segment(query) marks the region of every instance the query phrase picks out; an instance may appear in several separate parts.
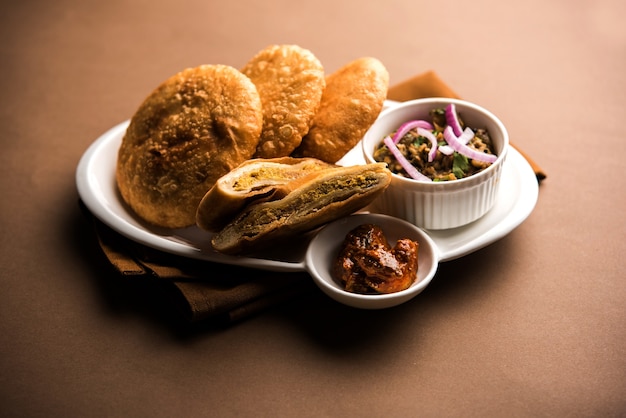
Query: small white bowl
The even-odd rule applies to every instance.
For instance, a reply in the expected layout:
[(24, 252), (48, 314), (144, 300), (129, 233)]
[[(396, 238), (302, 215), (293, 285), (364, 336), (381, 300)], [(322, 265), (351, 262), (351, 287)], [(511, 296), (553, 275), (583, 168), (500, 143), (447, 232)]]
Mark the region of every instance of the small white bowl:
[(474, 128), (483, 128), (488, 130), (498, 157), (496, 161), (486, 169), (476, 174), (462, 179), (442, 182), (429, 182), (419, 181), (393, 174), (391, 183), (385, 191), (370, 207), (371, 211), (387, 214), (404, 219), (422, 228), (435, 230), (454, 228), (468, 224), (480, 218), (491, 209), (497, 198), (502, 168), (506, 158), (509, 146), (509, 136), (504, 124), (493, 114), (480, 106), (466, 101), (447, 98), (428, 98), (404, 102), (384, 110), (366, 133), (362, 141), (362, 149), (367, 163), (375, 162), (372, 154), (385, 137), (396, 130), (402, 123), (415, 119), (430, 120), (429, 113), (432, 109), (444, 107), (451, 103), (455, 104), (457, 111), (467, 126)]
[[(385, 215), (360, 213), (343, 218), (328, 224), (320, 230), (310, 243), (305, 258), (306, 268), (316, 284), (325, 294), (341, 303), (352, 307), (364, 309), (380, 309), (392, 307), (403, 303), (411, 299), (421, 292), (431, 281), (437, 270), (439, 259), (437, 247), (433, 240), (424, 232), (415, 226), (403, 220)], [(389, 243), (393, 246), (398, 239), (409, 238), (419, 243), (418, 254), (418, 269), (416, 281), (407, 289), (398, 292), (386, 294), (359, 294), (346, 291), (332, 276), (331, 269), (340, 248), (347, 234), (357, 226), (370, 223), (381, 227)]]

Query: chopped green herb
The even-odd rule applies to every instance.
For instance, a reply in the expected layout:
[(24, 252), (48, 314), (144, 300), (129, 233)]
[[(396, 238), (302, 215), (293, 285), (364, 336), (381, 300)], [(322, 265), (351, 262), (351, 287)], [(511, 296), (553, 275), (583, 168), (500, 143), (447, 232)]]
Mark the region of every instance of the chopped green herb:
[(469, 162), (467, 157), (455, 151), (453, 161), (452, 171), (456, 178), (459, 179), (464, 178), (469, 168)]

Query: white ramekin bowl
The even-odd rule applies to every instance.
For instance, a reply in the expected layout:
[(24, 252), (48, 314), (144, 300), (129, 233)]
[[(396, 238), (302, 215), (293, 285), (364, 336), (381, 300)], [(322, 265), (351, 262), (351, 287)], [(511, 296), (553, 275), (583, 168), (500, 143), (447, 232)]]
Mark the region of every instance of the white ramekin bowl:
[(491, 209), (497, 198), (502, 168), (506, 158), (509, 145), (509, 136), (503, 123), (491, 112), (475, 104), (461, 100), (446, 98), (427, 98), (404, 102), (384, 110), (366, 133), (362, 141), (362, 148), (366, 162), (370, 163), (374, 162), (373, 153), (385, 136), (395, 131), (401, 124), (410, 120), (421, 119), (430, 120), (429, 113), (432, 109), (445, 107), (453, 102), (458, 113), (467, 126), (474, 128), (483, 128), (488, 130), (498, 156), (497, 160), (485, 170), (463, 179), (441, 182), (427, 182), (415, 180), (394, 174), (390, 185), (385, 191), (370, 207), (371, 211), (390, 215), (406, 220), (419, 227), (434, 230), (455, 228), (471, 223), (484, 215)]

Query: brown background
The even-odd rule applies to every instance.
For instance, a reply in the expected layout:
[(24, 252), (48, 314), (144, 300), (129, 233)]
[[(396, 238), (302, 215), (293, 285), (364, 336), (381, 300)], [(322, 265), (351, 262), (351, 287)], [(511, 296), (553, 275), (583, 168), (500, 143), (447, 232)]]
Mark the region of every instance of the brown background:
[[(0, 411), (6, 416), (491, 416), (614, 416), (626, 414), (625, 174), (626, 8), (622, 1), (411, 1), (407, 0), (343, 1), (133, 1), (3, 1), (0, 16), (0, 177), (2, 181), (0, 253)], [(291, 302), (227, 328), (205, 325), (191, 326), (175, 316), (148, 286), (115, 277), (101, 262), (89, 224), (80, 212), (74, 178), (76, 165), (89, 144), (110, 127), (130, 117), (141, 101), (158, 83), (183, 68), (210, 62), (240, 67), (258, 50), (271, 43), (296, 43), (313, 51), (329, 72), (352, 59), (367, 55), (379, 57), (389, 69), (392, 84), (432, 68), (463, 97), (489, 108), (503, 119), (514, 141), (547, 171), (535, 210), (522, 225), (500, 241), (466, 258), (444, 264), (430, 287), (410, 303), (387, 311), (363, 312), (339, 306), (313, 289)]]

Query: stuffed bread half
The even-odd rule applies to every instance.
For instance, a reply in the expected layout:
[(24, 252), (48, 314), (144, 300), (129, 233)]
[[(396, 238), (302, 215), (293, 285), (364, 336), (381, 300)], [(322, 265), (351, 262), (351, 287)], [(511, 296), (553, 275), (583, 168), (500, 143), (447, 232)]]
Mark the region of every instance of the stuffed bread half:
[(196, 216), (196, 223), (202, 229), (213, 232), (218, 231), (232, 221), (248, 204), (280, 199), (290, 192), (289, 183), (296, 179), (302, 178), (310, 173), (335, 166), (313, 158), (302, 158), (280, 157), (271, 159), (256, 159), (248, 160), (217, 180), (215, 184), (202, 199), (197, 209)]
[(299, 233), (309, 231), (329, 222), (350, 214), (365, 207), (387, 188), (391, 180), (391, 174), (384, 163), (371, 164), (345, 167), (336, 167), (313, 173), (296, 181), (299, 185), (282, 199), (255, 204), (248, 207), (223, 229), (212, 237), (212, 246), (219, 252), (233, 254), (253, 251), (269, 242), (293, 236)]

